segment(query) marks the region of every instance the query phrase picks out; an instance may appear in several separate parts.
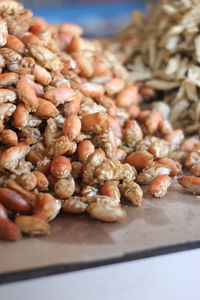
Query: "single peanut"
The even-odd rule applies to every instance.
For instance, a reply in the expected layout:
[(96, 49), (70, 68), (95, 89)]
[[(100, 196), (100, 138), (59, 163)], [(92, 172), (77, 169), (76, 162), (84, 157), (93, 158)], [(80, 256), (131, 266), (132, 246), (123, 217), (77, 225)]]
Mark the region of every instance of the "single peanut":
[(17, 133), (12, 130), (8, 129), (5, 129), (0, 132), (0, 142), (8, 146), (14, 146), (18, 144), (18, 138)]
[(38, 106), (35, 114), (39, 117), (43, 118), (45, 117), (50, 118), (54, 118), (59, 115), (59, 112), (54, 104), (49, 101), (46, 100), (41, 98), (38, 98)]
[(90, 140), (85, 140), (81, 142), (78, 146), (78, 160), (82, 162), (85, 162), (91, 153), (92, 154), (95, 150), (94, 146)]
[(86, 115), (81, 119), (82, 129), (84, 131), (89, 132), (93, 132), (98, 133), (105, 130), (107, 128), (108, 124), (108, 117), (106, 113), (100, 112), (96, 112), (98, 113), (94, 113)]
[(57, 178), (61, 178), (60, 179), (68, 177), (72, 169), (71, 164), (69, 159), (63, 156), (57, 156), (52, 160), (50, 170), (52, 175)]
[(162, 197), (166, 194), (168, 189), (171, 184), (171, 178), (167, 175), (160, 175), (156, 177), (155, 177), (150, 184), (148, 191), (148, 193), (158, 198)]
[(0, 195), (1, 203), (7, 208), (17, 213), (26, 213), (30, 211), (30, 206), (29, 202), (24, 199), (21, 195), (14, 191), (10, 189), (6, 188), (0, 188)]
[(33, 211), (35, 216), (44, 220), (48, 222), (52, 220), (56, 217), (60, 210), (61, 206), (61, 201), (57, 199), (56, 199), (51, 195), (47, 193), (40, 193), (38, 194), (37, 195), (37, 199), (35, 207)]
[(135, 167), (137, 171), (138, 170), (140, 170), (145, 169), (148, 163), (153, 161), (153, 155), (150, 153), (146, 151), (137, 151), (133, 152), (126, 157), (126, 162)]
[(178, 179), (178, 183), (185, 189), (191, 193), (198, 195), (200, 195), (200, 177), (192, 176), (184, 176)]
[(36, 182), (36, 187), (37, 187), (39, 191), (46, 191), (48, 190), (49, 182), (46, 176), (42, 172), (38, 171), (34, 171), (32, 172), (36, 178), (37, 184)]
[(15, 223), (22, 233), (32, 236), (39, 235), (46, 235), (50, 233), (50, 225), (42, 219), (39, 218), (35, 216), (23, 216), (19, 215), (21, 216), (17, 216), (15, 220)]
[(83, 84), (82, 83), (81, 90), (82, 94), (83, 94), (88, 97), (94, 98), (101, 97), (104, 95), (105, 91), (103, 86), (99, 84), (87, 82)]
[(21, 237), (21, 233), (19, 228), (12, 222), (7, 218), (0, 218), (0, 239), (3, 239), (11, 241), (16, 241), (20, 239)]
[(68, 137), (69, 139), (69, 140), (73, 141), (79, 134), (81, 130), (81, 123), (80, 118), (76, 115), (71, 115), (66, 118), (63, 127), (63, 131), (64, 135)]
[(117, 95), (116, 100), (117, 106), (122, 107), (126, 107), (124, 108), (131, 106), (129, 105), (136, 104), (136, 106), (139, 102), (139, 95), (137, 86), (130, 86), (125, 89)]
[(35, 173), (29, 172), (25, 173), (23, 173), (18, 177), (18, 181), (21, 186), (25, 189), (29, 191), (33, 190), (33, 188), (34, 190), (37, 184), (37, 180), (34, 174)]

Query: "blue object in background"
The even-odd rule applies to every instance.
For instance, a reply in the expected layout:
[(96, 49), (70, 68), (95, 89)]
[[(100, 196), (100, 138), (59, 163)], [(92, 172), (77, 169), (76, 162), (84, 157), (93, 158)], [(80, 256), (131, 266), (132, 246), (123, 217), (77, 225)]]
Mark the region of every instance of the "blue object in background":
[(26, 5), (25, 6), (32, 9), (35, 15), (40, 16), (44, 18), (50, 23), (57, 24), (66, 22), (75, 23), (83, 26), (86, 36), (95, 37), (108, 37), (114, 34), (122, 28), (130, 23), (131, 14), (133, 10), (145, 10), (145, 2), (137, 0), (133, 1), (127, 0), (123, 1), (119, 0), (113, 1), (88, 1), (78, 0), (80, 1), (49, 0), (37, 1), (39, 0), (31, 1), (25, 0), (21, 1)]

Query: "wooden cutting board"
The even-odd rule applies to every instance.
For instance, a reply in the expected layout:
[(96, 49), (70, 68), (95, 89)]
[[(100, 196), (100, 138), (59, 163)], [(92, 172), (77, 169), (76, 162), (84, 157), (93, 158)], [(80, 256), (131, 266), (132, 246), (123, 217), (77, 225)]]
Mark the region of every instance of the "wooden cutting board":
[(174, 182), (169, 192), (165, 197), (158, 199), (148, 196), (144, 199), (142, 208), (134, 207), (126, 203), (125, 207), (127, 211), (127, 218), (120, 223), (114, 223), (110, 224), (92, 220), (86, 215), (78, 215), (63, 214), (56, 218), (52, 223), (52, 234), (46, 237), (32, 238), (24, 238), (16, 243), (0, 241), (0, 283), (27, 278), (79, 269), (87, 267), (153, 255), (171, 251), (196, 247), (200, 246), (200, 197), (188, 194), (179, 186)]

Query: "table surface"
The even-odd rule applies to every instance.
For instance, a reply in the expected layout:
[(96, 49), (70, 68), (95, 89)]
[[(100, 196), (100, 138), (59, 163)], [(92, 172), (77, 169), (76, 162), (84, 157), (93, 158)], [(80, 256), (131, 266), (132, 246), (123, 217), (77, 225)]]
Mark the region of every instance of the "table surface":
[(179, 300), (199, 299), (200, 289), (199, 280), (200, 258), (200, 249), (181, 252), (124, 263), (122, 263), (80, 271), (46, 277), (14, 283), (2, 285), (0, 287), (0, 300), (7, 300), (17, 299), (24, 300), (41, 300), (45, 299), (52, 300), (59, 299), (88, 300), (92, 299), (99, 300), (124, 300), (128, 299), (143, 300)]

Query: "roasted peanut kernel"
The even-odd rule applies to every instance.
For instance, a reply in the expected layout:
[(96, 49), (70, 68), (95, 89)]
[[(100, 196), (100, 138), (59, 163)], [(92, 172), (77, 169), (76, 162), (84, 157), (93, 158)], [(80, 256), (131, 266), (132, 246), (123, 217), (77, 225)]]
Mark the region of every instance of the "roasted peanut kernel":
[[(6, 73), (0, 74), (0, 87), (8, 87), (14, 85), (16, 85), (18, 81), (19, 77), (20, 76), (16, 73), (10, 72), (11, 73)], [(15, 97), (15, 93), (13, 93), (14, 98)], [(9, 91), (11, 92), (10, 97), (12, 93), (12, 91)], [(2, 91), (1, 92), (2, 94)]]
[(21, 103), (16, 106), (16, 109), (14, 113), (13, 126), (19, 129), (20, 129), (27, 126), (27, 125), (29, 118), (30, 108), (26, 107), (25, 104), (24, 104)]
[(173, 130), (172, 126), (169, 120), (165, 119), (166, 120), (162, 120), (159, 124), (158, 128), (162, 136), (163, 137), (172, 132)]
[(162, 117), (160, 113), (161, 112), (155, 111), (151, 113), (150, 114), (147, 118), (145, 122), (145, 124), (149, 133), (152, 134), (158, 130), (160, 122), (162, 121)]
[(16, 109), (16, 106), (14, 104), (10, 103), (4, 103), (0, 104), (0, 120), (2, 121), (7, 120), (12, 116)]
[(165, 140), (159, 139), (158, 140), (154, 142), (156, 143), (151, 144), (149, 148), (149, 151), (152, 155), (153, 153), (154, 158), (163, 158), (168, 156), (169, 152), (169, 148)]
[(162, 197), (166, 194), (168, 189), (171, 184), (171, 178), (167, 175), (160, 175), (156, 177), (155, 177), (150, 184), (148, 191), (148, 193), (158, 198)]
[(18, 143), (18, 137), (16, 133), (12, 130), (8, 129), (5, 129), (0, 132), (0, 142), (8, 146), (16, 146)]
[(145, 168), (149, 162), (152, 162), (153, 160), (154, 159), (152, 154), (147, 151), (136, 151), (134, 152), (133, 152), (126, 157), (126, 162), (135, 167), (137, 171), (138, 170), (141, 170)]
[(119, 138), (120, 139), (122, 139), (122, 129), (120, 125), (117, 121), (116, 118), (114, 118), (110, 116), (109, 116), (108, 120), (109, 124), (109, 126), (112, 130), (115, 136)]
[(94, 139), (96, 146), (103, 149), (105, 153), (108, 158), (112, 158), (116, 155), (115, 154), (117, 147), (117, 143), (116, 138), (112, 130), (113, 129), (108, 128), (108, 130), (105, 130), (104, 133), (100, 134), (96, 136), (96, 142), (94, 137)]
[(116, 98), (116, 102), (117, 106), (122, 107), (128, 107), (133, 104), (138, 104), (140, 99), (139, 97), (138, 88), (135, 86), (130, 86), (125, 89), (120, 93), (118, 94)]
[(82, 130), (88, 132), (93, 132), (98, 133), (104, 131), (108, 126), (108, 118), (107, 114), (102, 112), (98, 112), (98, 113), (89, 114), (84, 116), (83, 117), (81, 120), (82, 126)]
[(85, 140), (81, 142), (78, 146), (78, 160), (82, 162), (88, 161), (87, 160), (88, 158), (95, 150), (94, 146), (90, 140)]
[(72, 169), (70, 160), (64, 156), (57, 156), (52, 160), (50, 170), (52, 175), (57, 178), (61, 178), (60, 179), (68, 177)]
[(118, 161), (114, 161), (106, 159), (100, 166), (98, 166), (95, 170), (94, 176), (95, 178), (95, 182), (102, 184), (103, 184), (107, 181), (112, 181), (127, 180), (132, 181), (130, 180), (135, 180), (137, 172), (136, 171), (134, 167), (129, 165), (130, 164), (123, 164)]
[(56, 199), (51, 195), (47, 193), (40, 193), (38, 194), (37, 195), (37, 199), (35, 207), (33, 211), (35, 216), (44, 220), (48, 222), (52, 220), (56, 217), (60, 210), (61, 206), (61, 201), (57, 199)]
[(69, 140), (73, 141), (80, 133), (81, 131), (81, 123), (80, 118), (76, 115), (71, 115), (66, 118), (63, 127), (63, 134), (69, 138)]
[(76, 152), (77, 146), (77, 144), (73, 142), (69, 142), (71, 141), (67, 138), (69, 137), (62, 136), (61, 137), (56, 139), (55, 142), (55, 143), (48, 147), (47, 151), (47, 155), (50, 157), (52, 157), (65, 154), (66, 155), (71, 155)]
[(17, 85), (17, 89), (18, 95), (20, 99), (27, 107), (31, 109), (31, 111), (36, 111), (36, 110), (38, 106), (38, 99), (35, 92), (33, 88), (25, 77), (23, 77), (18, 81)]
[(91, 203), (90, 203), (87, 209), (87, 211), (92, 218), (102, 221), (107, 222), (115, 222), (123, 220), (126, 216), (126, 212), (119, 206), (112, 206), (112, 205), (93, 202)]
[(125, 85), (125, 83), (123, 79), (119, 78), (114, 78), (112, 79), (105, 84), (105, 88), (106, 92), (109, 96), (112, 96), (116, 94), (121, 92), (123, 89)]
[(27, 173), (23, 173), (18, 177), (18, 181), (21, 186), (27, 190), (30, 191), (34, 189), (35, 189), (35, 188), (37, 184), (37, 180), (34, 174), (35, 173), (28, 172)]
[(37, 183), (36, 186), (39, 191), (46, 191), (48, 190), (49, 182), (46, 176), (42, 172), (38, 171), (34, 171), (32, 172), (36, 178)]
[(180, 163), (169, 158), (162, 158), (155, 161), (162, 165), (167, 167), (171, 170), (170, 175), (173, 175), (171, 176), (182, 174), (182, 168)]
[(86, 212), (88, 205), (88, 204), (81, 201), (82, 198), (80, 197), (70, 197), (70, 198), (62, 202), (62, 210), (65, 212), (67, 212), (75, 214), (80, 214)]
[(49, 101), (46, 100), (41, 98), (38, 98), (38, 106), (35, 114), (39, 117), (45, 118), (43, 117), (51, 118), (51, 117), (53, 118), (59, 115), (59, 112), (54, 104)]
[(51, 51), (45, 47), (43, 47), (43, 46), (29, 43), (27, 46), (29, 50), (32, 55), (41, 65), (49, 70), (56, 71), (60, 71), (61, 67), (62, 69), (62, 64), (59, 58)]
[(19, 53), (20, 54), (24, 54), (25, 49), (25, 45), (24, 44), (20, 39), (15, 36), (11, 35), (8, 35), (7, 37), (7, 41), (6, 46), (11, 49)]
[(191, 193), (199, 195), (200, 193), (200, 178), (195, 176), (184, 176), (178, 179), (178, 183), (185, 189)]
[(135, 205), (137, 206), (141, 206), (142, 204), (143, 192), (139, 185), (133, 181), (130, 181), (124, 180), (122, 184), (120, 186), (120, 190), (123, 196), (125, 197), (131, 202)]
[(0, 188), (0, 195), (1, 203), (7, 208), (17, 213), (26, 213), (30, 211), (30, 206), (28, 202), (21, 195), (14, 191), (10, 189), (4, 188)]
[(73, 100), (69, 101), (71, 102), (64, 103), (63, 107), (62, 112), (65, 117), (72, 115), (77, 115), (79, 113), (81, 102), (81, 95), (79, 94), (77, 94), (77, 97)]
[(103, 86), (99, 84), (89, 82), (85, 82), (87, 83), (82, 84), (80, 91), (83, 92), (81, 93), (87, 97), (95, 98), (102, 97), (104, 95), (105, 91)]
[(36, 196), (32, 193), (29, 191), (25, 189), (14, 180), (12, 179), (6, 179), (4, 183), (6, 187), (11, 189), (12, 190), (13, 190), (18, 193), (32, 205), (35, 201), (36, 200)]
[(0, 239), (3, 239), (11, 241), (16, 241), (20, 239), (21, 237), (21, 233), (19, 228), (12, 222), (7, 218), (0, 218)]
[(93, 181), (95, 169), (102, 164), (105, 159), (105, 152), (101, 149), (97, 149), (89, 156), (86, 163), (83, 167), (83, 171), (82, 175), (83, 183), (87, 184), (91, 184)]
[(50, 225), (42, 219), (39, 218), (34, 216), (17, 216), (15, 220), (15, 223), (22, 233), (32, 236), (39, 235), (46, 235), (50, 233)]
[(65, 87), (58, 87), (54, 88), (49, 86), (46, 91), (44, 95), (44, 98), (49, 100), (50, 101), (56, 106), (57, 106), (66, 102), (68, 102), (74, 100), (76, 97), (76, 93), (73, 89)]
[(196, 151), (188, 153), (188, 155), (187, 155), (184, 163), (185, 167), (189, 168), (196, 164), (199, 164), (200, 162), (200, 152)]
[(134, 105), (134, 104), (128, 107), (128, 112), (131, 119), (135, 119), (138, 118), (141, 112), (141, 110), (139, 106), (138, 105)]
[(191, 169), (191, 173), (195, 176), (200, 176), (200, 164), (196, 164), (194, 165), (193, 165)]
[(4, 169), (12, 170), (16, 168), (20, 160), (22, 160), (26, 156), (30, 149), (25, 143), (19, 143), (18, 145), (11, 147), (3, 152), (0, 156), (0, 167)]
[(68, 178), (60, 179), (57, 181), (56, 182), (54, 186), (54, 190), (55, 192), (60, 198), (65, 199), (73, 195), (73, 194), (75, 190), (75, 182), (73, 178), (74, 177), (69, 176)]
[(141, 128), (137, 122), (138, 121), (133, 120), (129, 120), (125, 123), (124, 134), (124, 138), (126, 142), (126, 143), (129, 147), (133, 147), (135, 146), (137, 142), (141, 141), (143, 137), (142, 129)]
[(107, 182), (101, 187), (100, 192), (101, 194), (119, 201), (120, 204), (120, 192), (118, 187), (119, 183), (116, 181), (110, 181), (108, 182)]
[(35, 76), (35, 80), (41, 84), (43, 85), (47, 85), (50, 84), (52, 77), (51, 79), (51, 74), (44, 68), (39, 65), (35, 64), (33, 70), (33, 75)]
[(184, 135), (182, 130), (178, 129), (176, 130), (174, 130), (165, 136), (164, 139), (168, 142), (170, 150), (171, 151), (173, 151), (177, 149), (180, 145), (184, 138)]

